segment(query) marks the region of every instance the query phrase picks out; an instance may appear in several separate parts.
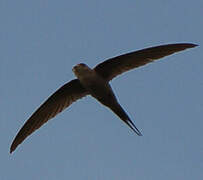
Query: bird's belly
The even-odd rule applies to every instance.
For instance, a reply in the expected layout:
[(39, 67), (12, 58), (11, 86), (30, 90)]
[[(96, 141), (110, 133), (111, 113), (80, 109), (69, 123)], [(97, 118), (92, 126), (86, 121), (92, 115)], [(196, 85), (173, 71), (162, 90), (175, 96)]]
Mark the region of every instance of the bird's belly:
[(98, 100), (99, 102), (106, 106), (107, 106), (112, 103), (112, 99), (113, 101), (117, 101), (115, 96), (112, 90), (110, 85), (107, 83), (97, 81), (95, 82), (96, 81), (89, 83), (87, 87), (88, 90), (91, 95), (92, 96)]
[(105, 83), (97, 81), (88, 81), (90, 82), (86, 83), (86, 88), (94, 98), (95, 95), (96, 97), (99, 96), (104, 96), (109, 93), (110, 90), (109, 89), (108, 85)]
[(93, 75), (95, 76), (88, 76), (79, 79), (83, 86), (86, 88), (90, 95), (97, 99), (100, 102), (104, 105), (108, 106), (111, 101), (112, 103), (112, 100), (116, 100), (116, 98), (113, 92), (109, 83), (100, 77), (95, 74)]

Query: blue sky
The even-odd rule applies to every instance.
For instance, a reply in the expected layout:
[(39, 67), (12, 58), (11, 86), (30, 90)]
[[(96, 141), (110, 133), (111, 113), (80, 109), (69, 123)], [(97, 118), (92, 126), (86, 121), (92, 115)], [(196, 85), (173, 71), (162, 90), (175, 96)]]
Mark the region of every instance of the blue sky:
[[(202, 133), (203, 123), (202, 118), (203, 112), (203, 70), (203, 56), (202, 51), (203, 38), (202, 34), (203, 30), (202, 16), (203, 0), (185, 1), (165, 0), (143, 1), (119, 0), (87, 1), (71, 0), (67, 1), (39, 0), (32, 1), (22, 0), (17, 1), (0, 0), (0, 20), (1, 24), (0, 33), (0, 100), (0, 140), (1, 144), (0, 153), (0, 180), (7, 180), (19, 179), (26, 180), (47, 179), (51, 180), (58, 179), (62, 180), (71, 179), (118, 180), (129, 179), (150, 180), (164, 180), (194, 179), (199, 180), (203, 178), (203, 152)], [(76, 64), (82, 62), (92, 67), (104, 60), (121, 54), (152, 46), (177, 42), (185, 42), (198, 43), (199, 47), (182, 52), (129, 72), (113, 80), (111, 84), (119, 101), (144, 136), (139, 138), (109, 110), (90, 97), (83, 98), (34, 133), (21, 144), (11, 156), (8, 148), (19, 129), (39, 105), (60, 86), (74, 78), (72, 67)]]

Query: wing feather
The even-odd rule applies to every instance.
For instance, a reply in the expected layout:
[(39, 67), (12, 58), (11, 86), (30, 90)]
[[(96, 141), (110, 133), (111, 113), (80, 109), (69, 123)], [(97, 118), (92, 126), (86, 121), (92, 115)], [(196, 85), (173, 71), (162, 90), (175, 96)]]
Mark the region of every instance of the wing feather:
[(88, 95), (88, 93), (84, 87), (83, 87), (78, 79), (74, 79), (66, 84), (60, 88), (43, 103), (32, 115), (26, 122), (22, 128), (20, 130), (16, 136), (12, 144), (10, 149), (10, 153), (12, 153), (20, 143), (21, 143), (32, 133), (37, 129), (39, 128), (50, 119), (54, 117), (59, 113), (69, 106), (75, 101), (87, 95)]
[(176, 52), (184, 50), (188, 48), (192, 48), (196, 46), (198, 46), (197, 45), (189, 43), (181, 43), (177, 44), (170, 44), (158, 46), (136, 51), (122, 55), (109, 59), (97, 65), (94, 69), (97, 73), (105, 79), (109, 81), (113, 79), (115, 77), (127, 71), (137, 67), (142, 66), (155, 60), (172, 54)]

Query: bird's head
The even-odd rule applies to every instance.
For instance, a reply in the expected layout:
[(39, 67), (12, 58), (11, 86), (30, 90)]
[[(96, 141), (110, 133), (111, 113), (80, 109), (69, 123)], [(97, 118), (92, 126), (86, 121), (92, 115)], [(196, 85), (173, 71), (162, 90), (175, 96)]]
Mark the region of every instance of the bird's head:
[(92, 71), (93, 70), (86, 65), (87, 64), (81, 63), (79, 64), (78, 64), (75, 66), (74, 66), (72, 70), (76, 76), (80, 79), (81, 77), (85, 77), (90, 75)]

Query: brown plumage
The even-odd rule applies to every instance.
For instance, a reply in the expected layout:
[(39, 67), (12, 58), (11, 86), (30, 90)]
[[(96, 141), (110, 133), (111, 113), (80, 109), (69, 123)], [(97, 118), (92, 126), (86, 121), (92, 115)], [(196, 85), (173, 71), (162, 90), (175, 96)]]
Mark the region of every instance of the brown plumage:
[(87, 95), (91, 95), (101, 103), (109, 108), (135, 132), (136, 134), (141, 135), (141, 133), (130, 119), (118, 102), (110, 86), (109, 81), (118, 75), (127, 71), (133, 69), (137, 67), (142, 66), (155, 60), (174, 53), (180, 51), (197, 46), (197, 45), (189, 43), (182, 43), (178, 44), (171, 44), (158, 46), (145, 49), (133, 52), (112, 58), (105, 61), (96, 66), (93, 70), (84, 64), (79, 64), (74, 67), (73, 70), (78, 79), (75, 79), (69, 82), (60, 88), (43, 103), (33, 114), (26, 122), (20, 130), (14, 140), (12, 144), (10, 150), (10, 154), (14, 151), (19, 144), (23, 142), (25, 138), (39, 128), (50, 119), (54, 117), (70, 105), (75, 101)]

